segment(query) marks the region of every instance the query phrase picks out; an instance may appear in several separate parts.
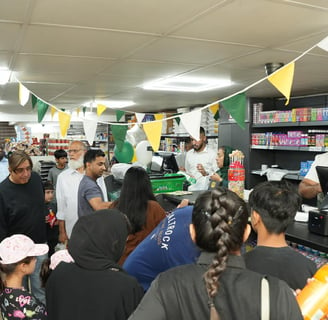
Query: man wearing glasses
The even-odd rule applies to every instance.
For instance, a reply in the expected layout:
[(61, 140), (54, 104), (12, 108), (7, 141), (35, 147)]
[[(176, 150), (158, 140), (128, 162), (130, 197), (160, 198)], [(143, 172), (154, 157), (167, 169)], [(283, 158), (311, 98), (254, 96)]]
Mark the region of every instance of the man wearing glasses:
[[(8, 159), (9, 171), (9, 176), (0, 183), (0, 241), (9, 236), (16, 234), (23, 234), (29, 237), (36, 243), (47, 243), (46, 232), (46, 228), (44, 212), (45, 208), (44, 199), (44, 192), (41, 178), (37, 173), (32, 171), (33, 164), (31, 158), (23, 151), (14, 151)], [(44, 291), (41, 287), (39, 275), (42, 262), (48, 255), (37, 257), (36, 267), (34, 273), (29, 276), (32, 293), (41, 301), (45, 303), (45, 298)]]

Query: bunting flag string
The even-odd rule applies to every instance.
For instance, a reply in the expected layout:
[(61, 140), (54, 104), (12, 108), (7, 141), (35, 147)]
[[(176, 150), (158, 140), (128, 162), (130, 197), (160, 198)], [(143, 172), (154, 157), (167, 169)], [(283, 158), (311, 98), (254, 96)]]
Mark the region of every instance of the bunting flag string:
[(200, 131), (201, 113), (201, 109), (199, 109), (180, 115), (180, 117), (181, 121), (186, 130), (190, 135), (192, 137), (196, 140), (200, 140)]
[(42, 122), (43, 119), (48, 109), (49, 105), (46, 103), (38, 99), (37, 100), (37, 104), (36, 102), (37, 106), (38, 116), (38, 121), (39, 123)]
[(58, 114), (60, 128), (60, 132), (62, 137), (66, 137), (68, 129), (70, 125), (71, 116), (68, 114), (62, 111), (59, 111)]
[(128, 127), (126, 124), (123, 126), (115, 125), (111, 125), (111, 128), (114, 140), (117, 147), (119, 151), (122, 151), (126, 135), (127, 129), (128, 131)]
[(19, 85), (19, 101), (22, 106), (25, 106), (29, 99), (30, 93), (28, 89), (23, 85), (20, 82)]
[(217, 103), (215, 104), (210, 106), (209, 109), (212, 113), (215, 120), (217, 121), (219, 118), (219, 103)]
[(154, 116), (156, 121), (151, 121), (143, 123), (143, 128), (149, 142), (155, 152), (157, 152), (159, 148), (161, 135), (162, 131), (162, 127), (164, 115), (162, 114), (155, 114)]
[(93, 142), (95, 139), (97, 127), (98, 122), (94, 120), (90, 120), (84, 119), (83, 122), (83, 126), (86, 138), (90, 146), (92, 146)]
[[(125, 114), (125, 112), (120, 110), (116, 110), (116, 118), (117, 122), (119, 122)], [(121, 152), (121, 149), (120, 150)]]
[(230, 98), (226, 100), (222, 101), (222, 105), (230, 114), (235, 120), (239, 126), (243, 129), (245, 129), (245, 117), (246, 107), (245, 107), (247, 102), (245, 93), (241, 93), (237, 95)]
[[(277, 70), (273, 73), (255, 82), (243, 89), (228, 96), (206, 105), (198, 109), (201, 111), (206, 109), (210, 109), (216, 120), (219, 116), (219, 104), (222, 103), (223, 107), (227, 110), (240, 126), (243, 127), (242, 121), (244, 119), (241, 104), (244, 103), (244, 93), (265, 80), (267, 80), (281, 92), (287, 98), (286, 105), (289, 102), (295, 67), (295, 62), (301, 59), (305, 55), (315, 48), (318, 47), (328, 52), (328, 36), (307, 50), (283, 67)], [(38, 97), (18, 81), (19, 85), (19, 100), (21, 105), (25, 106), (31, 94), (32, 108), (33, 110), (37, 104), (38, 119), (39, 123), (42, 120), (50, 104)], [(187, 131), (194, 131), (187, 122), (186, 118), (194, 119), (194, 114), (189, 115), (186, 113), (181, 115), (175, 114), (165, 118), (155, 116), (155, 120), (150, 121), (155, 123), (174, 119), (179, 122), (178, 118), (189, 128)], [(53, 117), (55, 110), (58, 111), (61, 132), (66, 134), (65, 128), (70, 121), (71, 117), (69, 114), (65, 113), (63, 109), (59, 109), (54, 106), (51, 106), (51, 113)], [(145, 113), (129, 112), (135, 114), (138, 124), (144, 124)], [(97, 105), (97, 115), (100, 116), (108, 107), (104, 105)], [(109, 125), (113, 124), (123, 126), (127, 124), (123, 123), (101, 122)], [(233, 101), (237, 102), (238, 106), (232, 106)], [(83, 107), (83, 115), (85, 116), (86, 107)], [(244, 109), (246, 109), (246, 102), (244, 105)], [(213, 112), (217, 107), (217, 112)], [(236, 98), (230, 101), (234, 96)], [(188, 113), (194, 112), (193, 110)]]
[(274, 86), (285, 96), (287, 100), (285, 104), (286, 106), (289, 102), (291, 90), (291, 88), (293, 83), (295, 64), (295, 62), (293, 62), (281, 68), (276, 72), (268, 77), (268, 81)]
[(107, 108), (105, 105), (99, 104), (97, 106), (97, 115), (100, 116)]
[(54, 116), (57, 111), (57, 109), (53, 106), (51, 106), (51, 118), (53, 119)]

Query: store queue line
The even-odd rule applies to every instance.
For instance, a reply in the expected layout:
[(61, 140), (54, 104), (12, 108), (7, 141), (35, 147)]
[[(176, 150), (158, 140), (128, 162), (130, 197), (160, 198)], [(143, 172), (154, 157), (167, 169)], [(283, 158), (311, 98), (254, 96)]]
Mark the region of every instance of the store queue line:
[[(175, 197), (179, 197), (181, 198), (176, 198), (175, 202), (179, 201), (179, 202), (184, 198), (189, 197), (190, 203), (194, 204), (194, 208), (197, 207), (197, 201), (199, 201), (199, 199), (202, 199), (203, 195), (216, 194), (217, 190), (221, 190), (221, 194), (220, 197), (223, 196), (231, 194), (231, 191), (223, 191), (226, 190), (220, 187), (218, 188), (214, 188), (213, 190), (209, 190), (195, 191), (190, 193), (189, 191), (183, 192), (183, 190), (174, 191), (174, 194), (170, 193), (164, 194), (162, 195), (164, 199), (169, 200)], [(31, 166), (20, 169), (19, 164), (14, 170), (17, 172), (13, 172), (17, 175), (23, 174), (25, 178), (25, 174), (26, 176), (24, 182), (27, 178), (28, 174), (31, 174), (31, 171), (32, 167), (28, 159), (27, 159), (23, 161), (28, 161), (29, 162), (25, 164)], [(73, 151), (69, 149), (69, 154), (74, 154), (76, 159), (74, 160), (76, 164), (76, 166), (81, 164), (81, 161), (77, 161), (84, 157), (83, 156), (83, 149), (79, 148), (79, 144), (78, 146), (74, 147), (74, 152), (70, 152)], [(122, 189), (124, 189), (124, 185), (126, 186), (125, 187), (130, 185), (133, 181), (135, 182), (139, 179), (131, 179), (134, 180), (127, 183), (123, 183)], [(243, 189), (244, 196), (247, 198), (245, 200), (249, 199), (248, 198), (249, 192), (244, 190)], [(209, 218), (208, 213), (206, 216), (206, 212), (202, 213), (208, 218)], [(148, 185), (151, 189), (150, 182), (150, 181), (147, 181)], [(269, 187), (273, 187), (276, 184), (272, 184), (272, 186), (269, 183)], [(234, 223), (231, 220), (228, 224), (229, 225)], [(97, 161), (96, 160), (94, 164), (97, 168)], [(115, 264), (114, 268), (116, 268), (116, 263), (118, 262), (114, 260)], [(238, 201), (243, 201), (242, 199), (238, 198)], [(144, 178), (143, 180), (149, 180), (149, 176), (148, 179)], [(89, 215), (92, 219), (93, 214)], [(73, 199), (74, 198), (71, 193), (71, 198)], [(80, 151), (81, 155), (77, 155)], [(222, 201), (222, 206), (226, 205), (225, 203), (224, 205)], [(133, 218), (129, 220), (133, 222)], [(56, 274), (57, 273), (55, 269), (54, 274)], [(236, 198), (236, 195), (231, 198)], [(238, 217), (238, 213), (233, 213), (236, 214)], [(160, 222), (161, 218), (158, 222), (159, 224)], [(126, 198), (126, 202), (127, 200), (129, 198)], [(172, 228), (172, 224), (170, 227)], [(131, 312), (131, 309), (130, 311), (127, 312)], [(99, 174), (100, 170), (98, 173)]]

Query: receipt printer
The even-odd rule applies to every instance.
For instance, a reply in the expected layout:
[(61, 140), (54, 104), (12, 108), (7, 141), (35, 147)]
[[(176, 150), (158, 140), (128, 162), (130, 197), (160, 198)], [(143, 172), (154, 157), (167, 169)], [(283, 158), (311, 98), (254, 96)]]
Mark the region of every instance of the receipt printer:
[(308, 228), (310, 232), (316, 233), (324, 236), (328, 236), (328, 211), (326, 210), (310, 210), (309, 213)]

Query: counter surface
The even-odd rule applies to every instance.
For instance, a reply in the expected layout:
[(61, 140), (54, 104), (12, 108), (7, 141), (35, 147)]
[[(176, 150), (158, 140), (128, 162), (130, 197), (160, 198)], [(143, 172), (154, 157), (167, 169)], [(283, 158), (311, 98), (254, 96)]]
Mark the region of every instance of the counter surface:
[(310, 232), (309, 231), (307, 222), (298, 222), (294, 221), (287, 229), (286, 234), (286, 239), (292, 242), (303, 245), (322, 252), (328, 253), (328, 236), (324, 236)]
[[(323, 252), (328, 253), (328, 236), (324, 236), (317, 234), (309, 232), (307, 222), (298, 222), (294, 221), (287, 229), (286, 234), (286, 239), (289, 241)], [(171, 202), (176, 205), (180, 203), (182, 199), (188, 199), (190, 202), (190, 204), (193, 204), (200, 193), (205, 191), (195, 191), (191, 194), (179, 196), (170, 194), (162, 194), (165, 199)]]

